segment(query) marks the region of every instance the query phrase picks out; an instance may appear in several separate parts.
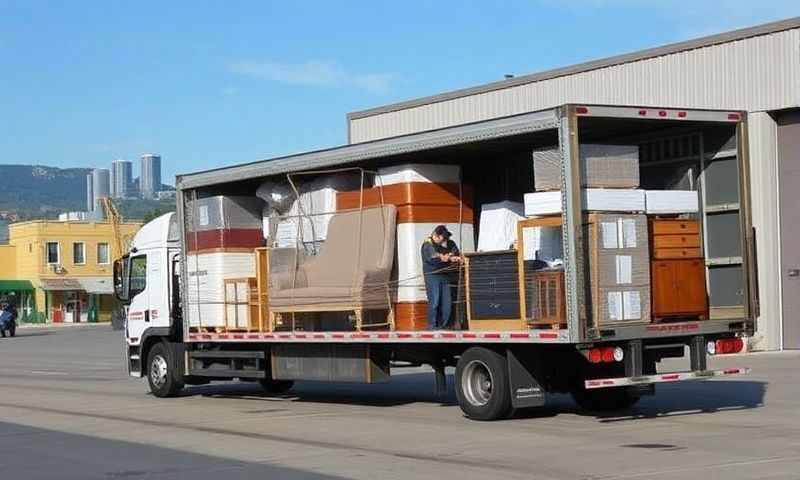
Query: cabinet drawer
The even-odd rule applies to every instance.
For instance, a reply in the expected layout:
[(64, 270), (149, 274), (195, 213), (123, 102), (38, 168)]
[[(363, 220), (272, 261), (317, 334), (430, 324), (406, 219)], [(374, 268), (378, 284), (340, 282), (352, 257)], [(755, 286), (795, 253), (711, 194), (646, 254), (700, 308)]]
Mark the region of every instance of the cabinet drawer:
[(653, 258), (658, 259), (699, 258), (703, 258), (702, 252), (700, 248), (656, 248), (654, 251)]
[(666, 220), (657, 220), (652, 222), (652, 231), (653, 235), (690, 234), (699, 234), (699, 224), (697, 221), (689, 220), (684, 221)]
[(658, 235), (653, 237), (653, 245), (655, 249), (666, 248), (696, 248), (700, 247), (700, 236), (695, 234), (693, 235)]

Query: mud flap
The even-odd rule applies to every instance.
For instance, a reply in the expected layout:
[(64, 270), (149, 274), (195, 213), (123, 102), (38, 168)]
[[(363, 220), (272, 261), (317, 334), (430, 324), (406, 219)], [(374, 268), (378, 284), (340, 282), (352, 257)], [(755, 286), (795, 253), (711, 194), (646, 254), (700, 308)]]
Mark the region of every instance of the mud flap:
[(508, 349), (506, 354), (509, 376), (509, 387), (511, 391), (512, 406), (516, 409), (544, 406), (545, 402), (545, 392), (528, 369), (516, 357), (512, 350)]

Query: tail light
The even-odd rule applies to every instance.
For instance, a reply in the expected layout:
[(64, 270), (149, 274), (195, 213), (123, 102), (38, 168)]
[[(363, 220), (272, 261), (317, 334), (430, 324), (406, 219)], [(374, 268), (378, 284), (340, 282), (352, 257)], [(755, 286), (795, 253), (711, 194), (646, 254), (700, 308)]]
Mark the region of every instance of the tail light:
[[(737, 337), (737, 338), (720, 339), (715, 342), (715, 347), (714, 349), (716, 354), (731, 354), (738, 353), (742, 351), (744, 347), (744, 343), (742, 339)], [(711, 350), (710, 348), (707, 350)]]
[(602, 363), (622, 362), (624, 356), (624, 351), (619, 347), (605, 347), (601, 348), (594, 348), (588, 351), (587, 359), (593, 364)]

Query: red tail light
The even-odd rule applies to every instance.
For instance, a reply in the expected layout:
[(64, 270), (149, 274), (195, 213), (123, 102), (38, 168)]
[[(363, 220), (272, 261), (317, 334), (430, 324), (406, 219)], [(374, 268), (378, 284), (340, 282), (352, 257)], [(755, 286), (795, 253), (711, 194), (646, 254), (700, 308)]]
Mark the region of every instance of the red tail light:
[(740, 114), (736, 113), (731, 113), (726, 117), (730, 120), (740, 120), (741, 118)]
[(596, 363), (600, 363), (603, 359), (603, 355), (601, 349), (600, 349), (594, 348), (596, 349), (591, 349), (589, 352), (588, 358), (590, 362), (596, 364)]
[(723, 339), (717, 340), (716, 345), (716, 354), (729, 354), (738, 353), (742, 351), (744, 347), (744, 343), (742, 339), (737, 337), (738, 338)]
[(614, 362), (614, 348), (612, 347), (607, 347), (602, 349), (602, 361), (605, 363), (609, 363)]
[(589, 112), (588, 108), (584, 106), (579, 106), (575, 108), (576, 113), (579, 114), (588, 114)]

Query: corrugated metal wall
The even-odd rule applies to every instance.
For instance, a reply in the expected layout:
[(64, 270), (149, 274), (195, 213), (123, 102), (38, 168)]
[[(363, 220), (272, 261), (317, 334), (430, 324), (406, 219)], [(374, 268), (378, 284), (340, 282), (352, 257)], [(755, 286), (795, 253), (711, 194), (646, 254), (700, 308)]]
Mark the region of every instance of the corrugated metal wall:
[(779, 211), (777, 173), (777, 124), (766, 112), (750, 113), (748, 117), (750, 152), (752, 219), (756, 232), (759, 294), (760, 298), (760, 315), (757, 320), (757, 331), (750, 345), (759, 350), (776, 350), (781, 348), (782, 342), (781, 335), (782, 315), (781, 282)]
[(566, 103), (622, 104), (652, 106), (677, 106), (690, 108), (769, 110), (796, 106), (800, 100), (800, 29), (794, 29), (600, 69), (406, 109), (350, 120), (350, 142), (356, 143), (549, 108)]

